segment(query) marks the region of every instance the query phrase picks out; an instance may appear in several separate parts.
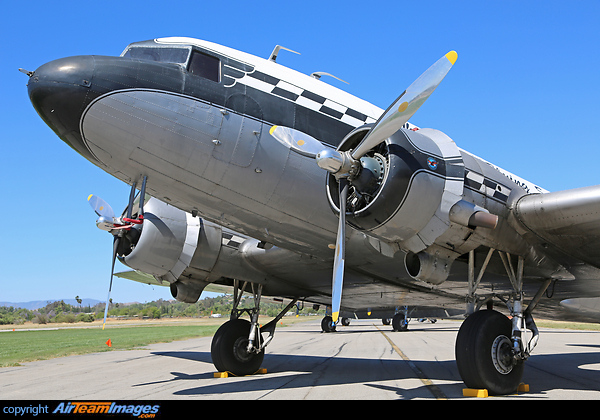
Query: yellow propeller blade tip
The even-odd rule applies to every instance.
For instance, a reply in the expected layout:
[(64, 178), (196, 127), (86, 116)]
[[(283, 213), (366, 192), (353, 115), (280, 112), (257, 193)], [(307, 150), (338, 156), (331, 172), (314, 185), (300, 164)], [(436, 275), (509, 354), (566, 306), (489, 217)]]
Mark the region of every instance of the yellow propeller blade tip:
[(87, 200), (88, 202), (90, 200), (93, 195), (94, 194), (90, 194)]
[(275, 125), (273, 126), (272, 127), (269, 132), (271, 136), (272, 134), (273, 136), (273, 133), (277, 128), (279, 126)]
[(337, 322), (339, 316), (339, 312), (335, 312), (333, 313), (332, 314), (332, 318), (333, 322)]
[(452, 65), (454, 65), (456, 61), (458, 56), (456, 52), (457, 51), (451, 51), (444, 56), (450, 61)]

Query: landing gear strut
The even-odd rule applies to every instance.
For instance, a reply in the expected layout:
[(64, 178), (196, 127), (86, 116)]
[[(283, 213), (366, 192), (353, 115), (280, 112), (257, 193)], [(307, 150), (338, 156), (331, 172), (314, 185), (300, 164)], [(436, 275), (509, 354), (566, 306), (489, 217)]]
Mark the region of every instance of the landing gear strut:
[[(249, 375), (257, 372), (263, 362), (265, 347), (272, 341), (276, 325), (287, 312), (295, 305), (297, 300), (293, 300), (271, 321), (261, 328), (258, 322), (262, 285), (251, 284), (255, 308), (249, 308), (237, 309), (247, 284), (245, 281), (241, 289), (239, 287), (239, 281), (234, 280), (234, 304), (229, 321), (223, 324), (214, 335), (211, 346), (211, 355), (213, 363), (219, 372), (229, 372), (237, 376)], [(250, 321), (239, 318), (246, 312), (250, 317)], [(263, 339), (262, 333), (268, 333), (267, 337)]]
[[(524, 258), (519, 255), (516, 273), (510, 255), (499, 251), (500, 257), (504, 265), (514, 290), (508, 298), (497, 295), (507, 306), (512, 316), (512, 320), (494, 310), (478, 310), (484, 303), (491, 304), (490, 298), (479, 300), (475, 292), (494, 250), (490, 249), (477, 278), (475, 278), (474, 250), (469, 253), (469, 294), (467, 300), (467, 311), (469, 315), (460, 328), (455, 345), (456, 360), (459, 372), (467, 387), (478, 389), (487, 389), (490, 394), (508, 394), (516, 391), (521, 380), (525, 361), (529, 357), (539, 338), (539, 332), (531, 314), (543, 294), (551, 282), (550, 278), (544, 282), (527, 308), (523, 311), (523, 280)], [(533, 333), (531, 339), (525, 344), (525, 335), (528, 329)]]

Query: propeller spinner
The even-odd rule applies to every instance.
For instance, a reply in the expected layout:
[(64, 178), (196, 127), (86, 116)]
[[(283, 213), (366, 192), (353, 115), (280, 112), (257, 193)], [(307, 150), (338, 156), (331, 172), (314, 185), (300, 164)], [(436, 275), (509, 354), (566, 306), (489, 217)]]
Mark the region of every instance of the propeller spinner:
[(457, 55), (456, 51), (451, 51), (438, 60), (407, 88), (382, 115), (358, 145), (353, 150), (343, 151), (328, 149), (319, 141), (297, 130), (286, 127), (274, 126), (270, 131), (271, 135), (281, 143), (295, 152), (308, 157), (314, 157), (318, 166), (334, 175), (339, 183), (340, 218), (336, 241), (336, 251), (334, 261), (334, 269), (332, 283), (332, 319), (335, 324), (338, 320), (341, 303), (345, 260), (345, 245), (346, 203), (349, 185), (359, 178), (363, 166), (360, 161), (363, 156), (398, 131), (411, 118), (437, 87), (457, 60)]

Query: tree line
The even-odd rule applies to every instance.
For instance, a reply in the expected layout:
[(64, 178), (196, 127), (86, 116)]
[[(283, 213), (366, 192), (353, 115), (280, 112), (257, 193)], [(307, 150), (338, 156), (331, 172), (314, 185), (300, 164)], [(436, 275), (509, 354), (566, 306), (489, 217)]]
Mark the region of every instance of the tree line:
[[(217, 314), (229, 316), (233, 307), (233, 299), (231, 295), (222, 295), (212, 298), (206, 298), (192, 304), (162, 299), (146, 303), (138, 303), (126, 304), (109, 302), (109, 317), (153, 319), (179, 317), (206, 317)], [(79, 304), (73, 305), (60, 301), (49, 302), (45, 307), (34, 310), (4, 306), (0, 306), (0, 325), (13, 324), (22, 324), (26, 322), (31, 322), (40, 324), (59, 323), (91, 322), (104, 317), (105, 303), (100, 303), (93, 306), (81, 306), (81, 300), (77, 295), (76, 300)], [(260, 315), (274, 317), (284, 308), (283, 304), (262, 302)], [(290, 311), (306, 314), (325, 314), (323, 309), (318, 311), (312, 308), (312, 304), (299, 308), (293, 307)], [(254, 306), (252, 298), (246, 297), (240, 303), (239, 308), (250, 308)]]

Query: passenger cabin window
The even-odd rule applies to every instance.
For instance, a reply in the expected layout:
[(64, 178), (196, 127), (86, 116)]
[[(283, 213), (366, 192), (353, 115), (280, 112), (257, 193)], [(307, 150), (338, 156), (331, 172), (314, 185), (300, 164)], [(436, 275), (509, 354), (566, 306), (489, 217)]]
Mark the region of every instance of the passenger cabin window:
[(123, 57), (159, 62), (169, 63), (186, 64), (189, 54), (189, 49), (177, 48), (170, 48), (160, 47), (156, 48), (148, 47), (132, 47), (126, 51)]
[(189, 67), (190, 73), (210, 80), (216, 82), (220, 82), (220, 60), (216, 58), (197, 51), (193, 51)]

